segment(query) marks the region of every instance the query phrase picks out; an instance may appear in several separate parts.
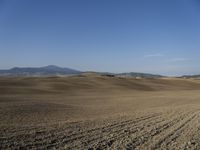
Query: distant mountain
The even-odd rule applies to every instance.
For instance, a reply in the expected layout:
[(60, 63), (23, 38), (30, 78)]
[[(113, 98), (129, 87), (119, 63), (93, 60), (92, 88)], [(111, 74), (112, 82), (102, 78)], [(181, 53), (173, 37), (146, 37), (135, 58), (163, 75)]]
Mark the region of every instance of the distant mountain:
[(96, 74), (103, 75), (101, 76), (113, 77), (117, 76), (118, 77), (134, 77), (151, 78), (157, 78), (161, 77), (163, 76), (159, 75), (144, 73), (137, 73), (133, 72), (127, 73), (119, 73), (119, 74), (104, 72), (83, 72), (76, 70), (68, 68), (64, 68), (53, 65), (48, 65), (50, 66), (40, 67), (16, 67), (6, 70), (0, 70), (0, 76), (55, 76), (64, 75), (62, 76), (69, 75), (73, 75), (88, 74), (92, 74), (90, 73)]
[(183, 75), (185, 76), (181, 76), (178, 78), (200, 78), (200, 75)]
[(136, 77), (149, 78), (156, 78), (163, 77), (163, 76), (155, 74), (144, 73), (130, 72), (128, 73), (124, 73), (116, 74), (116, 76), (127, 77)]
[(133, 77), (137, 78), (135, 77), (148, 78), (158, 78), (163, 77), (165, 76), (155, 74), (143, 73), (132, 72), (126, 73), (116, 73), (102, 72), (86, 72), (84, 73), (95, 74), (108, 77)]
[(24, 67), (26, 68), (15, 67), (11, 69), (7, 70), (0, 70), (0, 75), (23, 76), (46, 76), (59, 75), (63, 75), (80, 74), (81, 72), (82, 71), (73, 70), (75, 69), (66, 68), (62, 68), (57, 66), (51, 65), (43, 67), (41, 67), (35, 68), (37, 67)]

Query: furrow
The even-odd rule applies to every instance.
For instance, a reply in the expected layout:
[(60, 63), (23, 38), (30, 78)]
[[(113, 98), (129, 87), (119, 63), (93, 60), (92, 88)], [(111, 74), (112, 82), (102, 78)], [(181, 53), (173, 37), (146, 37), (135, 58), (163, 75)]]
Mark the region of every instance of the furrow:
[[(110, 133), (113, 134), (118, 132), (118, 130), (116, 129), (122, 130), (128, 125), (134, 124), (135, 123), (139, 123), (146, 120), (152, 119), (156, 117), (157, 117), (161, 116), (158, 114), (154, 115), (145, 117), (137, 118), (136, 120), (132, 120), (124, 122), (121, 125), (120, 123), (114, 126), (107, 126), (100, 128), (97, 129), (99, 130), (92, 130), (94, 129), (86, 131), (85, 130), (84, 134), (80, 133), (80, 134), (76, 136), (71, 139), (68, 138), (64, 136), (62, 139), (58, 139), (63, 142), (62, 143), (60, 146), (63, 147), (68, 144), (69, 145), (73, 145), (73, 142), (81, 141), (82, 144), (84, 140), (82, 139), (87, 138), (88, 138), (88, 135), (90, 139), (91, 138), (97, 135), (104, 136), (101, 134), (108, 134), (106, 133), (111, 131), (115, 133)], [(79, 144), (80, 146), (80, 143)], [(75, 146), (76, 148), (76, 145)]]
[[(31, 135), (19, 135), (14, 138), (8, 139), (2, 139), (5, 141), (13, 141), (13, 142), (17, 140), (22, 139), (22, 137), (26, 136), (28, 138), (24, 138), (27, 139), (23, 141), (23, 145), (24, 143), (26, 148), (26, 146), (30, 147), (34, 147), (36, 144), (39, 149), (40, 147), (43, 148), (45, 144), (46, 146), (46, 147), (50, 148), (55, 147), (63, 143), (67, 143), (79, 140), (83, 138), (89, 134), (87, 133), (94, 134), (98, 131), (104, 130), (107, 131), (121, 126), (125, 126), (126, 124), (130, 124), (134, 122), (139, 122), (144, 120), (153, 118), (159, 115), (160, 114), (152, 114), (154, 115), (143, 116), (139, 118), (136, 118), (136, 120), (130, 120), (132, 119), (122, 121), (119, 123), (115, 123), (105, 126), (91, 129), (68, 135), (67, 135), (68, 133), (64, 131), (59, 133), (55, 130), (52, 130), (55, 132), (49, 131), (51, 132), (47, 134), (40, 140), (38, 140), (35, 134)], [(20, 147), (20, 140), (13, 145), (13, 147)], [(45, 143), (43, 142), (44, 140), (49, 142)], [(0, 143), (4, 143), (2, 140)], [(59, 129), (62, 130), (64, 129)], [(6, 148), (5, 146), (4, 148)], [(65, 136), (66, 135), (68, 136)]]
[(185, 126), (197, 116), (196, 112), (195, 114), (191, 114), (193, 115), (189, 117), (190, 118), (184, 119), (185, 120), (181, 123), (179, 122), (177, 126), (178, 127), (172, 127), (175, 129), (173, 129), (169, 132), (168, 133), (163, 139), (159, 140), (160, 141), (156, 143), (155, 146), (152, 147), (152, 149), (156, 149), (160, 148), (164, 145), (167, 145), (165, 146), (169, 145), (169, 143), (177, 138), (184, 129)]
[(150, 138), (151, 140), (153, 136), (154, 137), (158, 135), (164, 131), (168, 129), (174, 125), (178, 122), (185, 118), (185, 117), (188, 113), (187, 112), (185, 113), (180, 116), (176, 116), (171, 119), (167, 120), (161, 124), (157, 124), (159, 125), (154, 127), (155, 128), (150, 128), (145, 131), (146, 132), (141, 133), (141, 135), (136, 135), (136, 137), (131, 139), (131, 140), (126, 146), (127, 149), (134, 149), (139, 148), (140, 150), (139, 146), (143, 145), (145, 142), (150, 141)]
[[(127, 137), (133, 134), (133, 135), (137, 133), (139, 133), (147, 127), (148, 127), (152, 126), (151, 127), (164, 121), (165, 121), (164, 118), (159, 118), (162, 120), (156, 120), (156, 118), (155, 118), (150, 121), (148, 121), (144, 123), (138, 124), (134, 129), (134, 126), (130, 127), (127, 127), (128, 131), (127, 133), (123, 133), (123, 132), (124, 131), (119, 129), (116, 133), (116, 136), (113, 136), (109, 138), (104, 138), (106, 137), (105, 135), (101, 137), (102, 138), (95, 141), (100, 141), (96, 143), (97, 146), (91, 144), (87, 144), (85, 145), (90, 145), (91, 148), (97, 147), (95, 148), (99, 149), (106, 149), (104, 148), (109, 147), (114, 144), (113, 143), (117, 141), (119, 142), (120, 139), (125, 139), (125, 137)], [(74, 146), (72, 149), (75, 148)], [(104, 140), (101, 140), (102, 139)]]
[[(70, 147), (71, 149), (78, 148), (82, 148), (80, 147), (84, 146), (88, 148), (97, 147), (97, 149), (104, 148), (107, 146), (111, 146), (114, 142), (130, 134), (135, 134), (133, 133), (140, 132), (142, 129), (143, 131), (144, 126), (149, 126), (154, 124), (156, 119), (157, 120), (156, 123), (163, 121), (164, 120), (160, 117), (150, 120), (147, 120), (141, 123), (129, 124), (128, 124), (122, 128), (117, 128), (113, 130), (109, 131), (111, 132), (105, 131), (107, 132), (103, 131), (99, 135), (94, 137), (91, 139), (84, 141), (80, 141), (84, 144), (79, 144), (79, 146)], [(101, 146), (98, 146), (99, 145)]]

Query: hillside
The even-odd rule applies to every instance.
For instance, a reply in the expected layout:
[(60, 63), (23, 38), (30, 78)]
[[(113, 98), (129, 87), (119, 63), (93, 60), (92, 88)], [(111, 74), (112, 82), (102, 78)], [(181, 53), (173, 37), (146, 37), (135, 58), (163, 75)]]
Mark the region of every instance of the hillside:
[[(200, 103), (199, 98), (200, 84), (199, 80), (174, 78), (145, 78), (104, 76), (94, 73), (84, 73), (76, 76), (60, 77), (18, 77), (8, 76), (0, 77), (0, 149), (96, 149), (171, 149), (185, 149), (184, 147), (191, 146), (191, 140), (195, 145), (200, 144), (199, 125), (200, 116), (199, 109)], [(173, 145), (175, 141), (178, 145)]]
[(9, 76), (50, 76), (59, 75), (63, 75), (78, 74), (82, 72), (73, 69), (67, 68), (62, 68), (57, 66), (51, 65), (48, 66), (42, 67), (35, 68), (37, 67), (24, 67), (26, 68), (15, 67), (11, 69), (7, 70), (0, 70), (0, 75), (4, 76), (8, 75)]

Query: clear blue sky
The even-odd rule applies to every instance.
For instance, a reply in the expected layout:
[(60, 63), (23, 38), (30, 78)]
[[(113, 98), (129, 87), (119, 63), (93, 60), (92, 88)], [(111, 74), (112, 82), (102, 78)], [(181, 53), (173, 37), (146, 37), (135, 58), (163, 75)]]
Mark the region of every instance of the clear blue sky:
[(194, 74), (200, 74), (200, 0), (0, 0), (0, 68), (4, 69), (16, 66), (24, 67), (25, 66), (34, 66), (57, 65), (63, 67), (68, 67), (85, 71), (87, 70), (115, 72), (145, 72), (169, 75)]

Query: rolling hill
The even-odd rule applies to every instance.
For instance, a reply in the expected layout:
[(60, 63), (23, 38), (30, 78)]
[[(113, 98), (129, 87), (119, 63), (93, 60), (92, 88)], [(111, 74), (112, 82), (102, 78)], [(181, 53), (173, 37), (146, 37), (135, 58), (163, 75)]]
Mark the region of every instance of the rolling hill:
[(51, 65), (48, 66), (42, 67), (35, 68), (37, 67), (24, 67), (26, 68), (15, 67), (11, 69), (7, 70), (0, 70), (0, 75), (5, 76), (5, 75), (12, 76), (45, 76), (60, 75), (64, 75), (79, 74), (82, 72), (80, 71), (68, 68), (62, 68), (57, 66)]
[(92, 72), (85, 71), (81, 71), (74, 69), (68, 68), (64, 68), (53, 65), (48, 65), (50, 66), (38, 67), (16, 67), (6, 70), (0, 70), (0, 76), (55, 76), (64, 75), (62, 76), (69, 75), (73, 75), (90, 74), (94, 74), (102, 76), (107, 76), (112, 77), (116, 76), (117, 77), (134, 77), (151, 78), (157, 78), (162, 77), (164, 76), (154, 74), (144, 73), (131, 72), (127, 73), (118, 73), (100, 72), (96, 72), (90, 71)]

